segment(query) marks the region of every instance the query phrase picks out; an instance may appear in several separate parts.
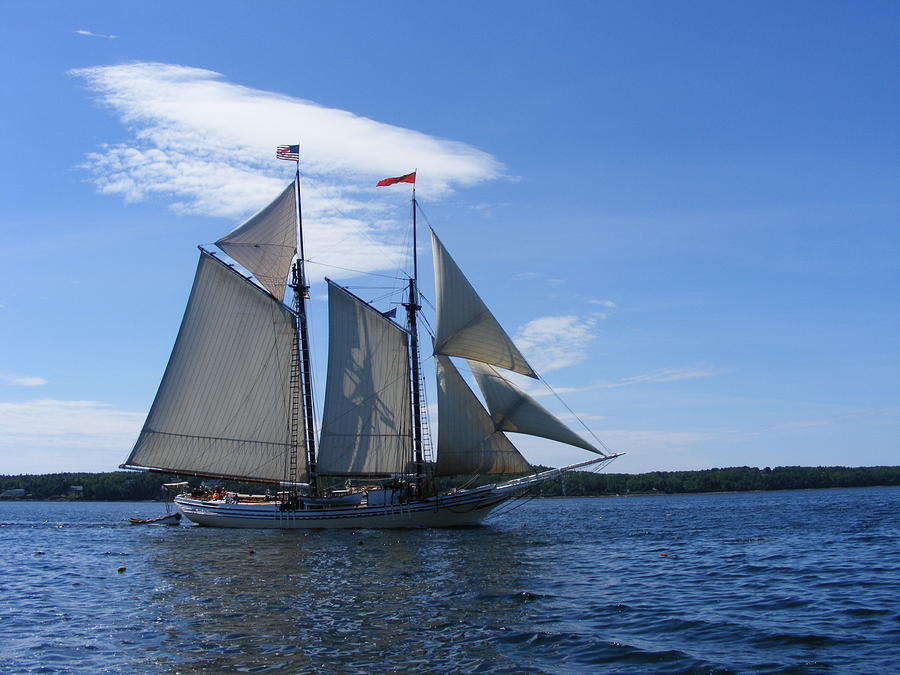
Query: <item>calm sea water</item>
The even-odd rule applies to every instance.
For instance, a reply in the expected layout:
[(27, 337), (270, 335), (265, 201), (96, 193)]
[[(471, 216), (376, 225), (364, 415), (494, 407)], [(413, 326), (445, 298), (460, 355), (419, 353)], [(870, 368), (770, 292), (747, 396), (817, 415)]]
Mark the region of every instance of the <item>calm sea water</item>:
[(427, 673), (609, 672), (614, 673), (889, 673), (900, 667), (900, 488), (870, 489), (630, 498), (538, 500), (524, 503), (481, 528), (425, 531), (311, 531), (221, 530), (196, 527), (133, 527), (123, 523), (128, 516), (161, 516), (162, 504), (0, 502), (0, 672), (218, 673), (222, 672)]

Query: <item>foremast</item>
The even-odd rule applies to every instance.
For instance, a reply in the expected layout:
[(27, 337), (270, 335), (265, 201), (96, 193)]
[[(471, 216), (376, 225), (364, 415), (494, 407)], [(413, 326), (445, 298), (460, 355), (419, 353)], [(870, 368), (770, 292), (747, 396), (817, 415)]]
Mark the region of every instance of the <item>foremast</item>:
[(293, 266), (290, 286), (294, 294), (294, 307), (296, 314), (298, 340), (295, 358), (297, 367), (292, 366), (291, 377), (292, 400), (291, 405), (291, 437), (288, 473), (288, 482), (294, 484), (298, 482), (298, 455), (301, 442), (299, 429), (301, 419), (306, 420), (303, 426), (305, 433), (304, 443), (306, 452), (307, 480), (313, 493), (317, 493), (316, 466), (316, 438), (315, 434), (311, 358), (309, 345), (308, 324), (306, 301), (309, 296), (309, 287), (305, 274), (304, 260), (305, 260), (300, 189), (299, 158), (295, 177), (297, 250), (298, 254)]

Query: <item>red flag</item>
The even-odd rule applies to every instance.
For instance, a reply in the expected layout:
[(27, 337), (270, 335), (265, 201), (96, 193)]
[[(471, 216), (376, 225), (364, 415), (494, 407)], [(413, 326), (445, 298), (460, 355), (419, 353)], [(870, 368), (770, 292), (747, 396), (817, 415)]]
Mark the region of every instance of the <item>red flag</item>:
[(378, 186), (387, 186), (399, 183), (410, 183), (415, 184), (416, 178), (416, 171), (402, 176), (383, 179), (375, 184)]

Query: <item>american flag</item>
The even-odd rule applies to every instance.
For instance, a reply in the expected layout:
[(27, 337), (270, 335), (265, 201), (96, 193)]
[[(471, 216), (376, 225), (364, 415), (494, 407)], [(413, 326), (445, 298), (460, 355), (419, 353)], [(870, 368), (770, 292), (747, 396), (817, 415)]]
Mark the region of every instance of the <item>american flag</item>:
[(279, 145), (276, 149), (276, 158), (282, 160), (295, 161), (299, 161), (299, 145)]

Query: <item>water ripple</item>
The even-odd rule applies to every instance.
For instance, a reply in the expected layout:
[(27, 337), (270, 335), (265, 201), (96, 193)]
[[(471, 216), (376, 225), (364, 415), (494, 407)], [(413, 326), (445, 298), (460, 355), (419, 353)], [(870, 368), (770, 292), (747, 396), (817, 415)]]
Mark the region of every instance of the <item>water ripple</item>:
[(424, 673), (800, 673), (891, 672), (900, 660), (900, 570), (894, 562), (900, 539), (897, 521), (900, 489), (872, 489), (670, 497), (534, 501), (483, 528), (429, 531), (286, 532), (217, 530), (193, 527), (138, 528), (121, 525), (128, 516), (158, 516), (159, 504), (0, 503), (0, 522), (6, 546), (0, 564), (0, 672), (283, 673), (419, 672)]

